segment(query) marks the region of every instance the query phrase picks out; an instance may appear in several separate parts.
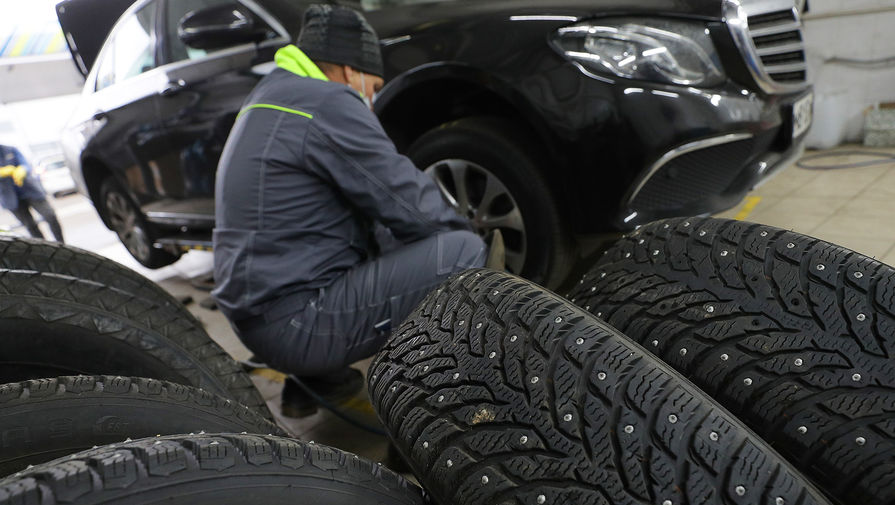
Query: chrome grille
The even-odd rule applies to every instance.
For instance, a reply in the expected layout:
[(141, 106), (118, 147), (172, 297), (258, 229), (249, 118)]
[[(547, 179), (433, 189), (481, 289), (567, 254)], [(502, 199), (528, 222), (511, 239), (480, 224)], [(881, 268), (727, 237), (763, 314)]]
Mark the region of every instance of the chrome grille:
[(758, 55), (766, 71), (773, 81), (788, 83), (800, 83), (806, 81), (806, 60), (799, 21), (795, 9), (791, 9), (772, 13), (749, 16), (747, 20), (749, 32)]
[(781, 93), (803, 89), (807, 84), (807, 70), (805, 50), (801, 30), (801, 21), (792, 0), (724, 0), (726, 21), (741, 52), (744, 56), (751, 72), (757, 83), (767, 93)]

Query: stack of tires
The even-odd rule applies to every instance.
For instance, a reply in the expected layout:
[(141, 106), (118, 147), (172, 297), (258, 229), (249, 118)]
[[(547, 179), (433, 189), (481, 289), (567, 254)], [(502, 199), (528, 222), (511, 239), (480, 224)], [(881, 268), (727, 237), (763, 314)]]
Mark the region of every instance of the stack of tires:
[(156, 503), (181, 504), (246, 502), (344, 504), (371, 503), (413, 505), (425, 502), (421, 490), (386, 468), (336, 449), (294, 440), (272, 422), (272, 415), (252, 382), (233, 359), (209, 337), (198, 321), (176, 300), (152, 282), (108, 259), (75, 248), (34, 240), (0, 236), (0, 504), (107, 503)]
[(0, 505), (71, 503), (268, 503), (498, 505), (810, 505), (895, 504), (895, 270), (872, 259), (814, 238), (766, 226), (718, 219), (695, 218), (661, 221), (640, 228), (611, 247), (565, 298), (517, 277), (485, 268), (458, 273), (432, 292), (398, 328), (371, 365), (367, 378), (371, 399), (391, 438), (427, 492), (378, 465), (332, 448), (292, 440), (271, 422), (269, 413), (248, 379), (178, 303), (141, 277), (101, 258), (63, 246), (8, 238), (0, 245), (0, 374), (0, 471), (11, 474), (0, 482)]
[(665, 220), (642, 227), (611, 248), (576, 285), (565, 299), (517, 277), (488, 270), (463, 271), (435, 290), (397, 330), (370, 367), (368, 382), (374, 406), (394, 441), (427, 491), (441, 505), (647, 504), (656, 505), (701, 504), (895, 504), (895, 364), (895, 271), (873, 259), (814, 238), (766, 226), (711, 218)]

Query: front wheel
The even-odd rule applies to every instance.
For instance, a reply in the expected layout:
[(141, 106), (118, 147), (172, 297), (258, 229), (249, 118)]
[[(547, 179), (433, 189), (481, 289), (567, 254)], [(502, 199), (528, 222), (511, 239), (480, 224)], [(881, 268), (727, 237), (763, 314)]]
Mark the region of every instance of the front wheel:
[(100, 198), (101, 211), (111, 229), (115, 232), (130, 254), (140, 263), (148, 268), (159, 268), (170, 264), (179, 259), (179, 255), (173, 254), (165, 250), (154, 247), (154, 238), (149, 225), (145, 220), (139, 209), (112, 176), (104, 180), (101, 187)]
[(506, 266), (509, 271), (549, 287), (556, 287), (568, 271), (571, 263), (569, 237), (561, 222), (559, 210), (547, 183), (541, 174), (535, 156), (525, 149), (526, 142), (513, 125), (499, 118), (469, 118), (441, 125), (420, 137), (410, 148), (408, 154), (418, 167), (433, 177), (446, 200), (460, 214), (468, 218), (477, 232), (483, 235), (494, 229), (500, 229), (506, 246)]

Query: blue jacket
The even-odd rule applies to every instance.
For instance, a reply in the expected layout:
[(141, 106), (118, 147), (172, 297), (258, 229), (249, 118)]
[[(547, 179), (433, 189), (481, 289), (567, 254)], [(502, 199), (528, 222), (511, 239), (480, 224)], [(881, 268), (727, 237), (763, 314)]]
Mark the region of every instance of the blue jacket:
[(40, 183), (39, 179), (33, 173), (30, 165), (23, 155), (17, 148), (8, 146), (0, 145), (0, 166), (12, 165), (14, 166), (23, 165), (29, 173), (24, 180), (23, 186), (17, 186), (11, 177), (0, 177), (0, 206), (8, 210), (15, 210), (19, 207), (19, 203), (21, 199), (34, 200), (42, 200), (46, 198), (46, 194)]
[(269, 304), (287, 294), (324, 287), (353, 266), (365, 260), (371, 248), (371, 226), (374, 220), (386, 226), (398, 240), (407, 243), (450, 229), (469, 229), (469, 223), (445, 203), (434, 181), (398, 152), (374, 114), (368, 109), (357, 92), (344, 85), (327, 81), (318, 68), (295, 46), (288, 46), (277, 53), (278, 68), (263, 78), (248, 97), (226, 143), (219, 162), (215, 189), (216, 225), (214, 232), (214, 274), (216, 289), (212, 293), (223, 313), (233, 321), (262, 313)]

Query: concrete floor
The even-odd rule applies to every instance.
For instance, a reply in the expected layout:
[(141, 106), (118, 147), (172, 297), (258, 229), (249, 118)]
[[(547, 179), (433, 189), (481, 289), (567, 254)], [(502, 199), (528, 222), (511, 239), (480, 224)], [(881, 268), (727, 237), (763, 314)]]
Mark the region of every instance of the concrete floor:
[[(741, 204), (719, 216), (763, 223), (800, 232), (842, 245), (895, 266), (895, 148), (871, 149), (858, 146), (843, 146), (829, 151), (807, 153), (801, 162), (815, 168), (790, 167), (747, 196)], [(157, 270), (147, 270), (139, 265), (128, 255), (115, 236), (101, 225), (89, 202), (78, 194), (57, 200), (56, 206), (69, 243), (105, 255), (138, 271), (157, 282), (176, 296), (190, 298), (189, 308), (202, 322), (210, 335), (236, 359), (245, 359), (251, 354), (238, 340), (220, 312), (203, 307), (208, 294), (197, 281), (207, 276), (211, 269), (212, 255), (206, 252), (190, 252), (174, 265)], [(385, 458), (387, 443), (383, 436), (369, 433), (324, 410), (300, 421), (280, 416), (279, 397), (283, 376), (268, 369), (252, 376), (283, 427), (299, 438), (335, 446), (378, 461)], [(347, 413), (369, 426), (381, 428), (366, 397), (361, 396), (343, 407)], [(6, 213), (0, 221), (0, 227), (14, 225), (14, 218)], [(862, 165), (849, 168), (817, 168), (851, 164)], [(354, 365), (365, 372), (369, 361)]]

